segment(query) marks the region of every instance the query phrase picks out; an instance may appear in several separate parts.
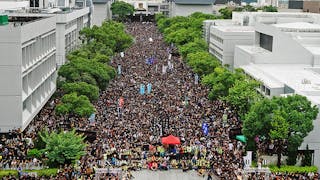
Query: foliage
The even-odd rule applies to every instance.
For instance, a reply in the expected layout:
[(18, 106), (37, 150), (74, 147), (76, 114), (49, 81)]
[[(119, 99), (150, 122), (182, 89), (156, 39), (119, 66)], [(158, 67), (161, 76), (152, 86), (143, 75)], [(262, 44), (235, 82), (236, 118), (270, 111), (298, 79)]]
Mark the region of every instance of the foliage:
[(36, 149), (30, 149), (29, 151), (28, 149), (27, 156), (29, 157), (36, 158), (40, 159), (42, 155), (42, 152), (40, 150)]
[(162, 13), (156, 13), (155, 16), (155, 21), (157, 22), (162, 19), (166, 18), (166, 16)]
[(122, 20), (128, 15), (132, 15), (134, 12), (135, 11), (134, 6), (131, 5), (131, 4), (121, 1), (115, 1), (115, 2), (111, 4), (111, 9), (112, 13), (119, 16), (120, 20)]
[(56, 168), (49, 168), (47, 169), (31, 170), (26, 170), (26, 172), (36, 172), (37, 174), (37, 176), (42, 177), (47, 177), (56, 176), (58, 172), (58, 169)]
[(257, 93), (256, 89), (259, 85), (259, 81), (258, 83), (257, 81), (247, 78), (239, 80), (236, 80), (234, 84), (231, 88), (228, 89), (228, 94), (225, 98), (221, 98), (237, 109), (237, 113), (242, 116), (244, 116), (248, 111), (253, 103), (258, 100), (261, 96)]
[(203, 51), (199, 51), (201, 52), (192, 53), (188, 54), (187, 59), (187, 64), (192, 68), (194, 72), (200, 75), (200, 76), (209, 74), (213, 72), (215, 68), (219, 66), (220, 65), (217, 59), (215, 59), (212, 55), (207, 52)]
[(87, 96), (82, 95), (78, 96), (77, 93), (73, 93), (69, 94), (66, 94), (62, 97), (61, 102), (61, 103), (56, 106), (55, 110), (58, 115), (63, 115), (70, 114), (77, 115), (81, 117), (89, 117), (95, 110), (94, 106), (91, 104)]
[(85, 42), (87, 47), (92, 51), (96, 53), (99, 52), (102, 54), (110, 53), (109, 49), (113, 50), (111, 51), (113, 52), (119, 52), (123, 51), (127, 48), (130, 47), (133, 42), (133, 37), (125, 32), (125, 26), (121, 23), (113, 21), (104, 21), (100, 27), (96, 26), (94, 26), (91, 28), (84, 28), (80, 31), (81, 39)]
[(90, 101), (94, 101), (98, 99), (99, 95), (99, 88), (93, 85), (89, 84), (85, 82), (77, 82), (73, 83), (66, 83), (62, 85), (61, 89), (67, 94), (75, 92), (79, 95), (83, 95), (87, 96), (90, 100)]
[(0, 170), (0, 178), (4, 178), (6, 176), (11, 176), (18, 177), (18, 171), (16, 170)]
[[(89, 84), (96, 85), (98, 85), (100, 89), (104, 89), (108, 83), (115, 75), (113, 68), (107, 66), (107, 65), (100, 63), (96, 61), (92, 61), (84, 59), (77, 59), (69, 62), (62, 66), (61, 67), (58, 72), (59, 76), (66, 78), (66, 82), (76, 82), (83, 81)], [(86, 79), (83, 78), (88, 78)]]
[(275, 140), (280, 139), (278, 140), (286, 139), (288, 138), (289, 130), (289, 126), (288, 122), (283, 118), (286, 116), (284, 111), (276, 110), (275, 109), (271, 118), (271, 123), (270, 121), (271, 128), (269, 134), (269, 135), (272, 140)]
[(46, 132), (45, 134), (40, 136), (42, 139), (46, 144), (46, 146), (44, 150), (49, 162), (48, 162), (50, 167), (58, 167), (58, 165), (71, 164), (75, 162), (75, 160), (79, 160), (82, 155), (85, 155), (85, 149), (86, 145), (84, 142), (85, 136), (76, 134), (75, 130), (71, 130), (73, 131), (63, 132), (63, 131), (59, 133), (54, 132), (50, 133), (50, 134)]
[(278, 12), (277, 7), (270, 5), (269, 6), (265, 6), (261, 9), (265, 12)]
[(195, 39), (194, 41), (187, 43), (179, 47), (179, 50), (180, 54), (183, 58), (184, 60), (187, 56), (187, 55), (191, 53), (202, 52), (202, 51), (205, 52), (207, 51), (208, 47), (207, 43), (202, 39)]
[(272, 173), (284, 173), (288, 174), (297, 173), (307, 173), (311, 172), (316, 173), (318, 169), (316, 166), (308, 166), (304, 167), (294, 166), (282, 166), (279, 168), (276, 166), (270, 166), (269, 168)]
[(227, 7), (220, 9), (219, 12), (221, 15), (222, 19), (231, 19), (232, 17), (232, 9), (231, 9)]
[[(248, 139), (252, 141), (255, 136), (262, 136), (266, 137), (266, 140), (276, 139), (281, 140), (288, 140), (288, 150), (290, 153), (290, 158), (296, 159), (296, 157), (291, 157), (292, 155), (296, 155), (296, 153), (303, 140), (313, 128), (312, 122), (317, 116), (318, 112), (318, 108), (312, 105), (310, 101), (308, 101), (306, 97), (299, 95), (291, 95), (293, 96), (281, 97), (274, 97), (270, 100), (268, 99), (264, 99), (254, 104), (246, 115), (243, 124), (243, 133)], [(290, 164), (294, 163), (294, 160), (289, 160)]]
[(229, 90), (229, 88), (233, 87), (234, 84), (236, 80), (243, 80), (245, 76), (243, 74), (241, 70), (237, 69), (236, 69), (234, 73), (230, 71), (223, 67), (216, 67), (213, 73), (207, 75), (202, 78), (202, 84), (207, 85), (205, 86), (211, 87), (211, 89), (209, 93), (209, 99), (212, 100), (220, 99), (226, 96), (228, 96)]

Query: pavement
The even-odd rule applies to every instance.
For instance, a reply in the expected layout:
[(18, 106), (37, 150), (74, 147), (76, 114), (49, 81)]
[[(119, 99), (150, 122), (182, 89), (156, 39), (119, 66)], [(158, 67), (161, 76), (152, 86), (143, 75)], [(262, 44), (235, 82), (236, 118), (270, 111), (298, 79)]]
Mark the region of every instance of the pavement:
[[(194, 171), (182, 172), (182, 170), (178, 170), (160, 171), (142, 170), (140, 171), (132, 171), (132, 175), (134, 176), (134, 180), (207, 180), (207, 176), (203, 177), (199, 176), (196, 171)], [(218, 178), (214, 177), (213, 176), (213, 180), (218, 180)]]

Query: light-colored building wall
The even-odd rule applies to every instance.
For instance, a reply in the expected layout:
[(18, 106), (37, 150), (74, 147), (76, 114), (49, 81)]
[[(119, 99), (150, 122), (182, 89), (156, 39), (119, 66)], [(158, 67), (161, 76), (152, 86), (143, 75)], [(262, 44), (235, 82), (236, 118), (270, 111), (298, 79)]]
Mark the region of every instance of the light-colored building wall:
[[(277, 96), (283, 96), (294, 93), (306, 96), (311, 102), (319, 107), (320, 101), (320, 92), (317, 84), (320, 84), (320, 75), (318, 69), (319, 65), (317, 59), (320, 53), (319, 49), (320, 45), (320, 25), (312, 23), (307, 23), (303, 22), (276, 24), (263, 24), (257, 23), (255, 26), (255, 41), (254, 45), (248, 46), (236, 46), (235, 50), (234, 61), (234, 66), (244, 69), (245, 73), (253, 78), (262, 82), (260, 89), (261, 93), (268, 97)], [(303, 151), (308, 144), (310, 150), (314, 150), (313, 163), (318, 167), (320, 167), (320, 138), (320, 115), (313, 122), (314, 126), (314, 130), (309, 133), (300, 147)], [(260, 38), (261, 34), (272, 36), (272, 51), (263, 48), (260, 44)]]
[(194, 4), (190, 5), (186, 4), (178, 4), (172, 3), (172, 16), (188, 16), (195, 12), (201, 12), (207, 14), (214, 14), (213, 5), (200, 5)]
[(0, 52), (1, 56), (0, 67), (0, 82), (2, 85), (0, 88), (0, 112), (1, 116), (0, 127), (1, 127), (0, 132), (7, 132), (11, 129), (16, 128), (24, 129), (41, 109), (54, 92), (56, 88), (55, 82), (56, 78), (56, 65), (55, 22), (55, 17), (45, 17), (31, 22), (27, 22), (21, 26), (21, 23), (10, 23), (4, 26), (0, 26)]
[(254, 42), (254, 33), (253, 28), (249, 27), (239, 26), (224, 26), (226, 27), (220, 26), (214, 26), (214, 25), (210, 27), (210, 31), (209, 52), (214, 55), (220, 60), (223, 65), (224, 65), (228, 64), (231, 69), (233, 68), (234, 50), (236, 45), (252, 45)]
[(57, 45), (57, 62), (58, 66), (59, 66), (63, 65), (66, 61), (66, 56), (69, 52), (78, 48), (81, 43), (81, 42), (79, 38), (79, 32), (85, 27), (90, 27), (89, 20), (91, 18), (89, 14), (90, 14), (90, 9), (88, 7), (81, 9), (77, 9), (65, 14), (56, 14), (56, 20), (57, 24), (56, 25), (57, 33), (56, 37)]

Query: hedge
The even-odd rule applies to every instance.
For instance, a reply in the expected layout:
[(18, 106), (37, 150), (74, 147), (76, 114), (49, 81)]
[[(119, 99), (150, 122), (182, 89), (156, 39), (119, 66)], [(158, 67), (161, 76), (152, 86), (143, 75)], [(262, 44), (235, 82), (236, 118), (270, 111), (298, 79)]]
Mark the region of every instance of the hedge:
[(6, 176), (10, 176), (9, 175), (17, 177), (18, 175), (18, 171), (14, 170), (1, 170), (0, 173), (0, 177), (1, 179)]
[[(36, 172), (38, 177), (42, 177), (41, 176), (45, 177), (56, 176), (58, 171), (58, 169), (56, 168), (51, 168), (49, 169), (32, 170), (24, 170), (21, 172)], [(0, 170), (0, 178), (4, 178), (3, 177), (11, 175), (11, 176), (18, 177), (18, 171), (16, 170)]]
[(316, 166), (308, 166), (304, 167), (294, 166), (282, 166), (279, 168), (276, 166), (269, 166), (270, 171), (273, 173), (307, 173), (312, 172), (316, 173), (318, 169)]

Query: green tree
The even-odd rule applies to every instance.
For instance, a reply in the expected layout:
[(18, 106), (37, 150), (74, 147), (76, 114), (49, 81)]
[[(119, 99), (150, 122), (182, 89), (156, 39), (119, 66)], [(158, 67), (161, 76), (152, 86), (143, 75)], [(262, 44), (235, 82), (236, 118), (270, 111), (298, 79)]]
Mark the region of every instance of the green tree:
[(225, 19), (231, 19), (232, 17), (232, 10), (230, 8), (226, 7), (221, 9), (220, 8), (219, 13), (220, 13), (222, 18)]
[(240, 69), (236, 69), (234, 73), (223, 67), (216, 67), (213, 73), (204, 76), (202, 79), (201, 83), (211, 88), (209, 94), (209, 99), (212, 100), (220, 99), (228, 95), (229, 91), (229, 87), (230, 89), (234, 84), (236, 80), (240, 80), (244, 78), (245, 77), (241, 70)]
[[(266, 137), (266, 140), (274, 139), (278, 135), (284, 132), (287, 132), (286, 128), (288, 125), (288, 133), (282, 135), (287, 137), (288, 146), (287, 150), (290, 155), (288, 163), (295, 164), (295, 161), (298, 148), (301, 144), (303, 140), (313, 128), (312, 122), (317, 116), (318, 112), (318, 108), (312, 105), (310, 101), (308, 101), (306, 97), (299, 95), (291, 95), (293, 96), (281, 97), (274, 97), (270, 100), (268, 99), (264, 99), (254, 104), (246, 115), (243, 124), (243, 133), (248, 139), (252, 141), (255, 136), (262, 136)], [(280, 144), (284, 141), (278, 141)], [(282, 122), (284, 118), (285, 122)], [(282, 128), (278, 126), (284, 126)]]
[(274, 140), (277, 152), (278, 159), (277, 160), (277, 165), (280, 169), (281, 163), (281, 156), (284, 151), (284, 147), (286, 144), (286, 140), (288, 139), (289, 133), (289, 124), (284, 117), (286, 117), (286, 113), (283, 111), (278, 110), (274, 110), (272, 116), (271, 123), (270, 121), (271, 126), (270, 133), (269, 131), (269, 136), (271, 140)]
[(121, 1), (115, 1), (115, 2), (111, 4), (111, 10), (114, 15), (118, 15), (120, 19), (120, 20), (124, 20), (127, 15), (132, 15), (134, 12), (135, 11), (134, 6), (131, 5), (131, 4)]
[(269, 6), (265, 6), (261, 9), (265, 12), (278, 12), (277, 7), (270, 5)]
[(216, 67), (217, 67), (220, 65), (218, 60), (209, 53), (204, 51), (199, 51), (201, 52), (192, 53), (188, 54), (187, 59), (187, 64), (192, 68), (194, 72), (200, 75), (200, 76), (212, 73)]
[(87, 96), (90, 100), (90, 101), (94, 101), (98, 99), (99, 95), (99, 88), (96, 86), (89, 84), (85, 82), (77, 82), (73, 83), (66, 83), (62, 85), (61, 89), (67, 94), (75, 92), (79, 95), (83, 95)]
[(78, 96), (77, 93), (72, 93), (70, 94), (66, 94), (62, 97), (61, 102), (61, 103), (56, 106), (55, 110), (58, 115), (64, 115), (69, 114), (76, 115), (82, 117), (89, 117), (95, 110), (94, 106), (90, 103), (90, 101), (88, 97), (83, 95)]
[[(105, 89), (106, 86), (110, 80), (110, 79), (115, 77), (115, 70), (111, 67), (99, 62), (79, 58), (71, 61), (62, 66), (61, 67), (58, 72), (59, 76), (66, 78), (66, 82), (77, 82), (82, 81), (89, 83), (93, 85), (98, 85), (100, 89)], [(87, 81), (84, 80), (85, 77), (87, 79)], [(84, 78), (83, 76), (84, 74), (85, 76)]]
[(179, 50), (180, 54), (183, 58), (184, 60), (187, 56), (187, 55), (191, 53), (202, 52), (202, 51), (205, 52), (208, 50), (208, 46), (206, 42), (202, 39), (196, 39), (192, 42), (190, 42), (179, 47)]
[(56, 133), (56, 132), (49, 133), (47, 132), (44, 134), (40, 135), (40, 138), (44, 141), (46, 145), (44, 150), (45, 154), (49, 161), (49, 166), (52, 167), (59, 167), (59, 165), (70, 164), (74, 163), (75, 161), (80, 159), (81, 156), (85, 155), (85, 150), (86, 144), (84, 143), (84, 139), (83, 135), (80, 135), (76, 134), (75, 130), (72, 130), (72, 131)]
[(246, 78), (243, 80), (236, 80), (234, 85), (230, 88), (229, 89), (228, 95), (224, 98), (223, 99), (235, 108), (237, 109), (237, 113), (241, 116), (243, 117), (249, 110), (252, 104), (257, 101), (261, 97), (257, 92), (256, 88), (259, 86), (259, 82)]

